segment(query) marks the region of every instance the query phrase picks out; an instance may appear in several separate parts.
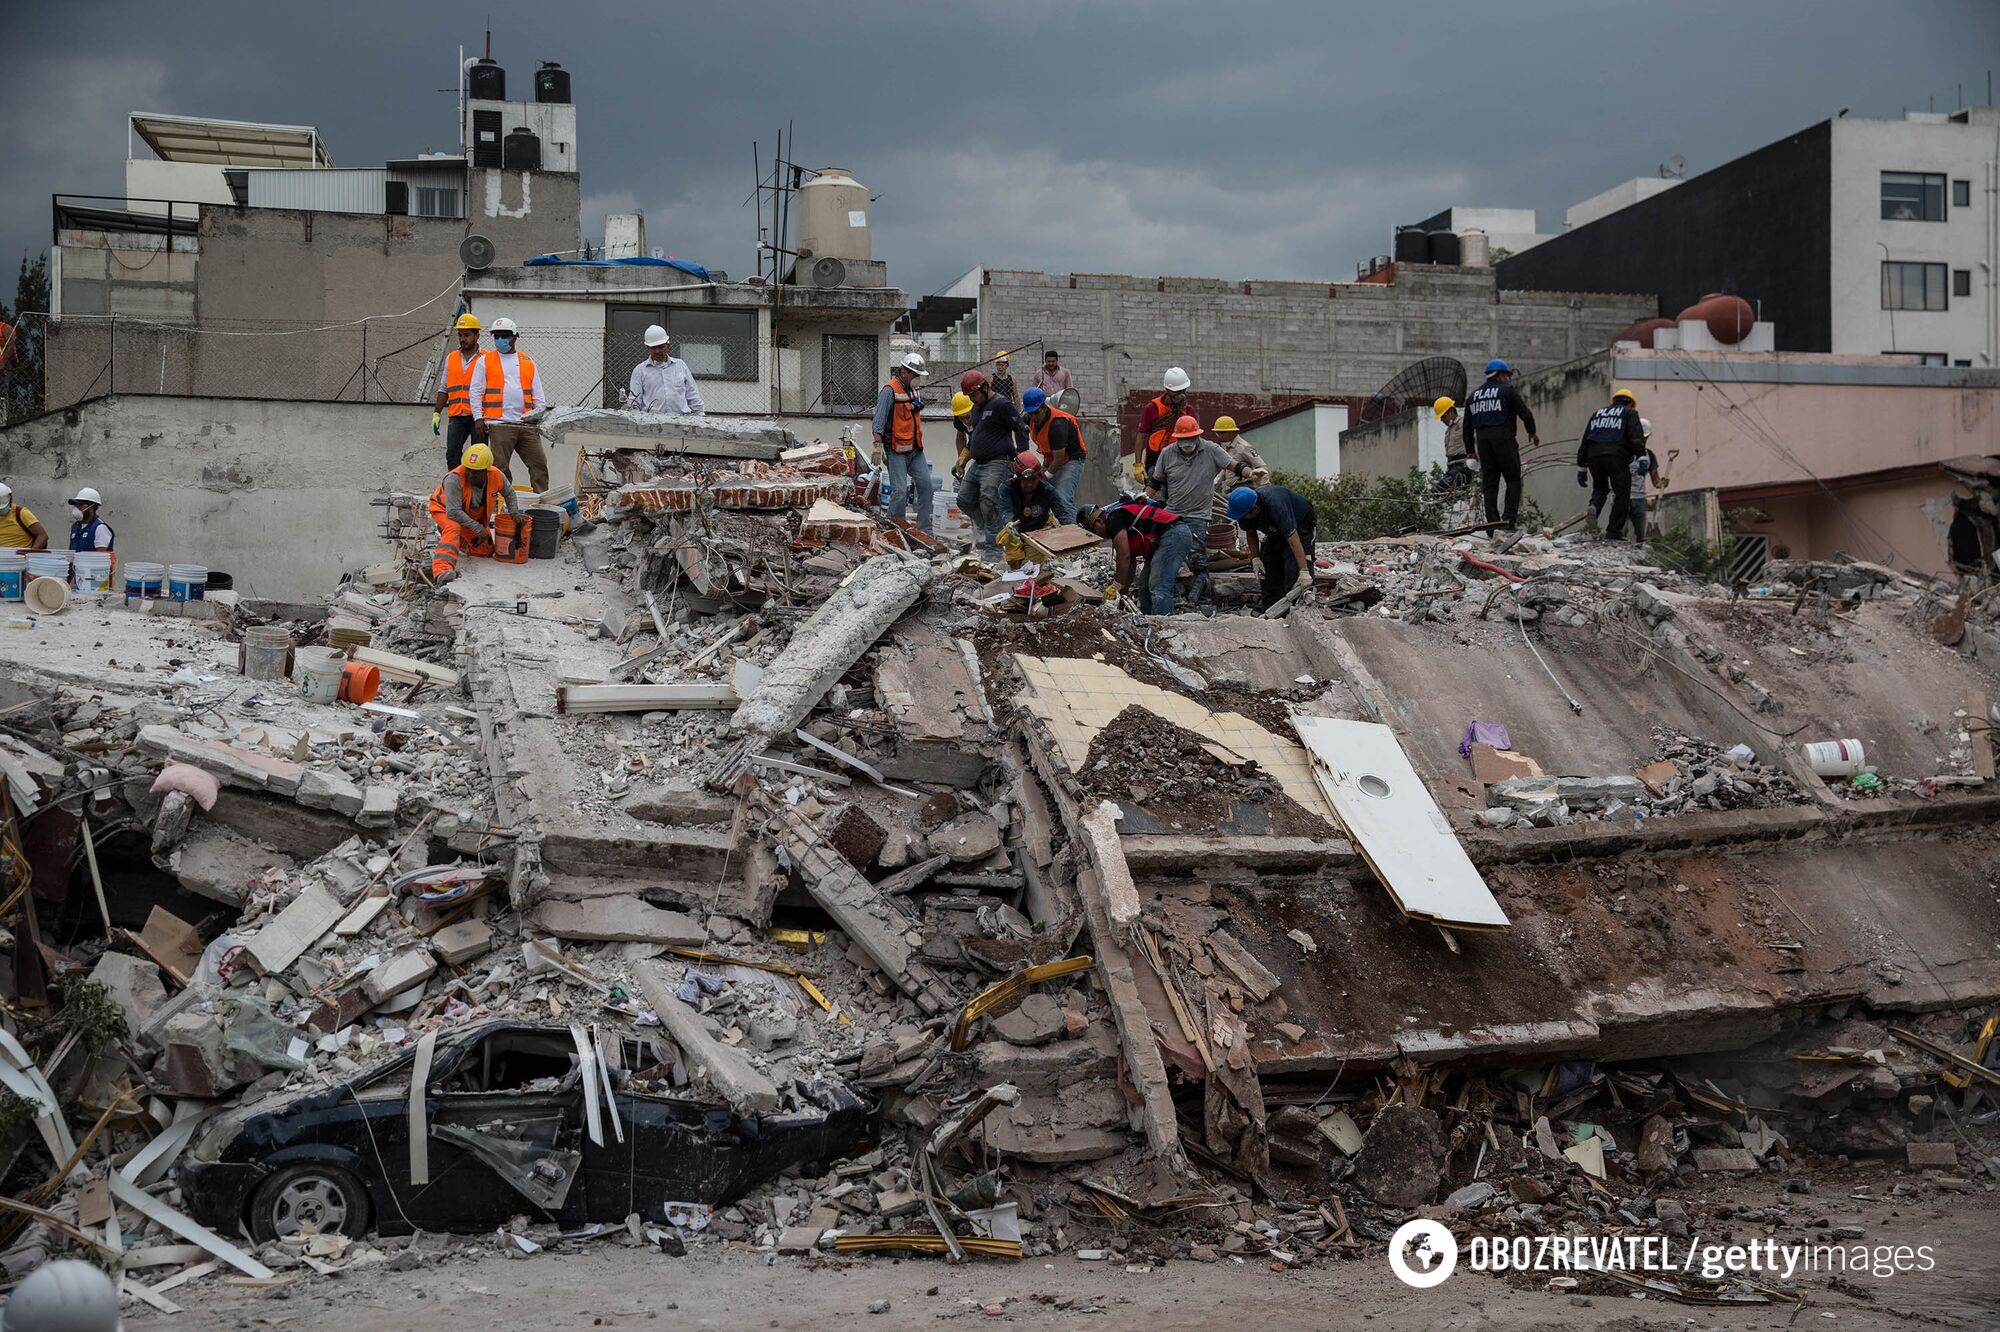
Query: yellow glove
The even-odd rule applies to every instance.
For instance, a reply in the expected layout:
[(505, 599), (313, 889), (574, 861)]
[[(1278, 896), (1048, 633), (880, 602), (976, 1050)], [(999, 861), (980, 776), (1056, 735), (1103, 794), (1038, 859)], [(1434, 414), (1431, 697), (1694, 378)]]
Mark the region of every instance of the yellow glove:
[(433, 434), (436, 436), (440, 434), (441, 418), (440, 411), (434, 410), (432, 417)]
[(1104, 601), (1115, 603), (1123, 592), (1115, 582), (1106, 586), (1104, 590)]

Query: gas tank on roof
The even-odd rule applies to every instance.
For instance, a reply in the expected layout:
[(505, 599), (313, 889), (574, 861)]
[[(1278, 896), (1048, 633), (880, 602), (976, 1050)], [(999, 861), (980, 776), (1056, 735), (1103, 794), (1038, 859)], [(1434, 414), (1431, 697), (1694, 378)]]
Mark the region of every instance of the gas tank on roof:
[(847, 260), (868, 260), (872, 258), (870, 232), (871, 208), (869, 191), (839, 167), (823, 168), (797, 192), (797, 250), (816, 259), (826, 257)]

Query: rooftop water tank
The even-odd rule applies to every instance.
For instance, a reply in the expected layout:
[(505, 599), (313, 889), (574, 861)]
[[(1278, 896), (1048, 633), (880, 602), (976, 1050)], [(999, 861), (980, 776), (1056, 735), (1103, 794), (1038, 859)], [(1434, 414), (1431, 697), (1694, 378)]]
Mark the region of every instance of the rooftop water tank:
[(503, 143), (502, 166), (508, 170), (538, 170), (541, 165), (541, 145), (539, 137), (528, 127), (522, 126), (509, 131)]
[(1393, 260), (1398, 264), (1421, 264), (1429, 262), (1429, 248), (1426, 234), (1414, 228), (1405, 228), (1395, 232), (1392, 250)]
[(1749, 302), (1739, 296), (1723, 294), (1710, 294), (1680, 313), (1676, 322), (1703, 321), (1717, 342), (1732, 345), (1739, 343), (1750, 333), (1755, 322), (1755, 313)]
[(798, 190), (796, 245), (801, 255), (823, 258), (870, 260), (872, 256), (870, 233), (871, 206), (869, 191), (839, 167), (822, 168)]
[(1428, 239), (1428, 262), (1440, 265), (1458, 266), (1461, 262), (1462, 249), (1460, 237), (1457, 233), (1442, 231), (1430, 233)]
[(469, 99), (501, 101), (506, 100), (506, 78), (504, 68), (490, 59), (483, 58), (472, 62), (467, 71), (467, 95)]
[(1490, 241), (1487, 233), (1480, 229), (1468, 229), (1460, 233), (1461, 265), (1472, 268), (1486, 268), (1490, 266)]
[(544, 61), (534, 75), (535, 100), (539, 103), (556, 103), (564, 104), (572, 102), (570, 75), (558, 62)]

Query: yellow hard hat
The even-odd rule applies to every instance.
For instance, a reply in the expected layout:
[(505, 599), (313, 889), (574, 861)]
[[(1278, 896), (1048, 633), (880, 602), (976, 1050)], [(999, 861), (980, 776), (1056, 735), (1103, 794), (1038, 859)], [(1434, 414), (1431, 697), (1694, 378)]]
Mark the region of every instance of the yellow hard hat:
[(1211, 428), (1211, 433), (1215, 434), (1232, 433), (1237, 432), (1239, 428), (1232, 416), (1224, 415), (1216, 417)]
[(1629, 388), (1618, 388), (1612, 395), (1612, 401), (1623, 399), (1636, 405), (1636, 395)]
[(962, 392), (956, 392), (951, 399), (951, 409), (954, 416), (962, 416), (970, 414), (973, 409), (973, 402), (967, 394)]
[(481, 471), (490, 468), (493, 462), (493, 454), (489, 445), (482, 443), (473, 443), (464, 450), (462, 457), (462, 467), (472, 471)]
[(1448, 396), (1438, 396), (1433, 405), (1434, 415), (1441, 419), (1446, 412), (1454, 409), (1456, 405), (1455, 400)]
[(464, 330), (468, 329), (476, 331), (481, 329), (481, 323), (477, 316), (468, 312), (460, 315), (455, 322), (454, 326), (455, 330)]

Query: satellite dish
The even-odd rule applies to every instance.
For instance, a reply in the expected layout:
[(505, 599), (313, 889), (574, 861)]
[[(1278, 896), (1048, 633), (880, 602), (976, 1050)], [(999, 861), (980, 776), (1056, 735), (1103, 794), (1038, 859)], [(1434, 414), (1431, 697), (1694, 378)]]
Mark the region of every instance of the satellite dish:
[(1056, 397), (1054, 405), (1060, 410), (1073, 413), (1081, 406), (1081, 398), (1080, 391), (1072, 388), (1061, 391)]
[(1686, 161), (1683, 155), (1675, 153), (1664, 163), (1659, 167), (1659, 176), (1664, 179), (1681, 179), (1685, 177), (1686, 171)]
[(810, 285), (825, 288), (846, 286), (848, 276), (846, 266), (840, 259), (828, 256), (815, 259), (812, 264), (809, 277)]
[(465, 237), (459, 248), (459, 256), (464, 268), (474, 271), (485, 270), (492, 265), (496, 256), (495, 245), (487, 238), (476, 233)]

